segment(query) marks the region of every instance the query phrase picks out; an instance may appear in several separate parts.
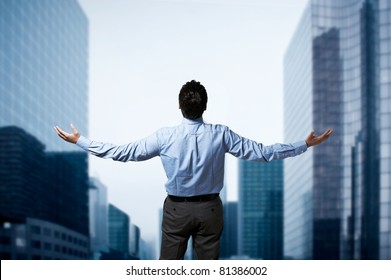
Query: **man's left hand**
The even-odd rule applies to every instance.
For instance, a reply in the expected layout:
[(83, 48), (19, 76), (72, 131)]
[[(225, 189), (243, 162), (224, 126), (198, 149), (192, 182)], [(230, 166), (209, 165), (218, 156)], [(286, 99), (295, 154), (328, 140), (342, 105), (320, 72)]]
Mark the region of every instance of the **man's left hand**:
[(311, 132), (308, 136), (305, 141), (307, 145), (307, 147), (309, 147), (321, 144), (323, 142), (328, 139), (329, 136), (333, 133), (333, 129), (329, 128), (321, 135), (317, 136), (315, 136), (315, 132), (313, 129)]

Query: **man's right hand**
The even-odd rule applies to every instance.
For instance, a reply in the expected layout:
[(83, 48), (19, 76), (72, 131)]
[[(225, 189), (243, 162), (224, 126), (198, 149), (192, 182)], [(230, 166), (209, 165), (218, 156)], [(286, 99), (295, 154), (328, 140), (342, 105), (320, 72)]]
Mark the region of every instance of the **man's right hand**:
[(75, 144), (78, 140), (80, 137), (80, 135), (76, 128), (75, 128), (73, 124), (70, 124), (70, 126), (73, 132), (72, 133), (68, 133), (64, 131), (57, 126), (54, 127), (54, 128), (58, 135), (60, 137), (64, 140), (71, 143)]

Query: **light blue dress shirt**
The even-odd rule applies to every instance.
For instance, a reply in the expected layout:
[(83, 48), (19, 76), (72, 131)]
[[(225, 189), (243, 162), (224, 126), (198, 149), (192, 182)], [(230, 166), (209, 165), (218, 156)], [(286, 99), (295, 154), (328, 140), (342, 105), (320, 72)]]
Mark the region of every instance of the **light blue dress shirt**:
[(148, 137), (125, 145), (117, 145), (93, 141), (81, 136), (76, 144), (93, 155), (104, 158), (110, 158), (117, 161), (141, 161), (160, 156), (168, 180), (165, 185), (167, 193), (171, 195), (188, 197), (199, 195), (219, 193), (224, 185), (224, 172), (225, 154), (229, 153), (238, 158), (253, 161), (270, 161), (299, 155), (307, 150), (306, 142), (302, 141), (291, 144), (276, 144), (269, 146), (244, 138), (230, 130), (227, 126), (208, 124), (204, 123), (202, 118), (194, 120), (184, 119), (179, 126), (163, 128)]

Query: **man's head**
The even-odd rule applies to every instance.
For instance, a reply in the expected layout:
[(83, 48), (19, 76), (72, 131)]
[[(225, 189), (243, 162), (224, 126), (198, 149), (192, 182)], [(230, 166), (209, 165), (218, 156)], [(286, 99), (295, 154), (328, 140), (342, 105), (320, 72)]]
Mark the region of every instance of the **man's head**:
[(183, 85), (180, 91), (179, 96), (179, 108), (181, 109), (182, 113), (185, 118), (194, 120), (195, 119), (202, 117), (203, 112), (206, 110), (207, 102), (207, 94), (206, 90), (203, 85), (201, 85), (198, 81), (193, 80)]

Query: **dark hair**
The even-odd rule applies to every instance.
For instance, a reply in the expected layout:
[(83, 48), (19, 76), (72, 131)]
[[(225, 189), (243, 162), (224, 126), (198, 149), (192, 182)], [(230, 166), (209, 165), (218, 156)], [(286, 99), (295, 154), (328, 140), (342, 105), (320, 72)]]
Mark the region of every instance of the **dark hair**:
[(193, 120), (202, 117), (203, 112), (206, 110), (207, 98), (207, 93), (205, 87), (199, 82), (193, 80), (183, 85), (180, 91), (179, 96), (179, 105), (181, 110), (184, 117)]

